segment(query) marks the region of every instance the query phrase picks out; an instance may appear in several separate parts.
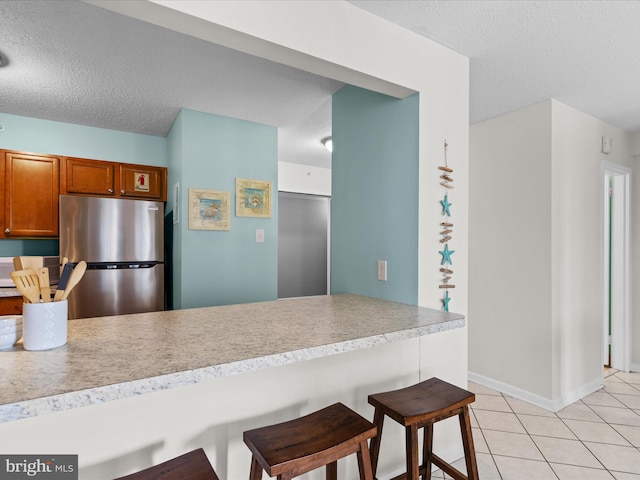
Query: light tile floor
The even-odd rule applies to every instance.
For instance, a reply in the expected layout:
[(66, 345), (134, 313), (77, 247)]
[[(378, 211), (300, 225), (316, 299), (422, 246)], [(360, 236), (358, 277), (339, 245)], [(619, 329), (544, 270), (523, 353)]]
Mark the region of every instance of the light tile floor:
[[(610, 369), (605, 372), (604, 388), (592, 394), (556, 413), (551, 412), (471, 382), (468, 388), (476, 394), (476, 401), (472, 404), (471, 417), (480, 480), (640, 480), (640, 373), (625, 373)], [(431, 476), (435, 479), (451, 478), (438, 470)], [(461, 459), (453, 465), (461, 471), (467, 471)]]

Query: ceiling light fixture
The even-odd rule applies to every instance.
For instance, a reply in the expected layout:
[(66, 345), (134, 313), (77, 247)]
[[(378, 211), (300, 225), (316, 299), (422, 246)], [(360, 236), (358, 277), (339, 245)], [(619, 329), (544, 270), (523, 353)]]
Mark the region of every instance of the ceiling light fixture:
[(332, 138), (331, 136), (327, 136), (321, 140), (321, 142), (328, 151), (331, 152), (333, 151), (333, 145)]

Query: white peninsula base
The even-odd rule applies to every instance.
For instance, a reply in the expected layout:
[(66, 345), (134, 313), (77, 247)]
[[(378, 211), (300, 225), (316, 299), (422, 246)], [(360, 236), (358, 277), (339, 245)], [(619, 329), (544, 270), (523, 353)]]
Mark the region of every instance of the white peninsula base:
[[(341, 354), (210, 381), (26, 419), (0, 425), (0, 447), (3, 453), (66, 453), (79, 455), (80, 480), (111, 479), (139, 470), (199, 447), (203, 447), (220, 478), (230, 480), (247, 480), (249, 475), (250, 453), (242, 441), (243, 430), (295, 418), (338, 401), (342, 402), (371, 420), (374, 410), (367, 402), (367, 394), (403, 387), (435, 375), (457, 385), (466, 386), (466, 327)], [(402, 428), (389, 420), (385, 425), (379, 470), (379, 478), (388, 478), (402, 470), (404, 459), (404, 434)], [(461, 458), (463, 454), (456, 418), (439, 423), (436, 427), (435, 449), (446, 461)], [(357, 478), (357, 466), (354, 458), (339, 462), (339, 478)], [(320, 470), (307, 474), (309, 478), (324, 478), (324, 472)]]
[[(462, 315), (353, 295), (332, 296), (70, 321), (68, 345), (51, 351), (29, 352), (18, 346), (0, 352), (0, 454), (78, 454), (80, 480), (111, 480), (202, 447), (222, 480), (247, 480), (250, 473), (250, 452), (241, 439), (243, 431), (296, 418), (339, 401), (371, 420), (374, 411), (367, 401), (368, 394), (404, 387), (435, 376), (464, 388), (467, 384), (467, 332)], [(385, 423), (378, 474), (386, 479), (404, 470), (404, 431), (397, 423), (389, 421)], [(463, 456), (458, 423), (455, 418), (436, 424), (435, 451), (450, 462)], [(358, 477), (355, 457), (339, 462), (339, 477), (346, 480)], [(323, 470), (307, 473), (306, 478), (324, 478)]]

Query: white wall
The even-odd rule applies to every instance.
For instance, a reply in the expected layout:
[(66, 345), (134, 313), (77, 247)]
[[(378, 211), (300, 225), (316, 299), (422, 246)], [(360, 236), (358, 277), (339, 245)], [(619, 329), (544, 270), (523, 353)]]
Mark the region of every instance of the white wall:
[[(602, 207), (602, 160), (630, 166), (627, 133), (554, 100), (549, 100), (472, 126), (470, 162), (471, 185), (470, 258), (470, 317), (476, 320), (469, 326), (470, 370), (484, 381), (551, 409), (557, 409), (599, 388), (602, 374)], [(614, 148), (610, 155), (601, 154), (602, 135), (612, 137)]]
[(469, 369), (474, 373), (547, 398), (551, 397), (550, 377), (551, 373), (551, 261), (551, 103), (544, 102), (472, 126), (470, 130), (470, 152), (469, 293)]
[[(552, 200), (553, 208), (552, 255), (553, 274), (552, 283), (554, 340), (554, 366), (553, 399), (569, 395), (566, 401), (590, 390), (589, 384), (595, 386), (602, 373), (602, 313), (603, 309), (602, 286), (602, 247), (601, 243), (603, 227), (602, 208), (602, 178), (601, 165), (603, 160), (629, 167), (628, 143), (626, 132), (556, 101), (552, 101), (552, 156), (553, 160), (552, 181), (553, 187)], [(602, 136), (611, 136), (613, 148), (609, 155), (601, 153)]]
[(331, 196), (331, 169), (278, 161), (278, 190), (282, 191), (316, 195)]
[(629, 154), (632, 156), (640, 156), (640, 131), (636, 131), (629, 134)]
[(631, 211), (632, 217), (631, 234), (632, 238), (631, 243), (636, 248), (631, 252), (632, 260), (632, 275), (636, 280), (632, 282), (632, 295), (631, 316), (632, 320), (631, 331), (632, 341), (631, 370), (640, 372), (640, 302), (632, 300), (640, 298), (640, 259), (640, 221), (634, 219), (639, 219), (638, 213), (640, 210), (640, 194), (632, 192), (640, 192), (640, 146), (640, 130), (629, 135), (630, 139), (630, 144), (631, 166), (634, 171), (632, 175), (632, 186)]

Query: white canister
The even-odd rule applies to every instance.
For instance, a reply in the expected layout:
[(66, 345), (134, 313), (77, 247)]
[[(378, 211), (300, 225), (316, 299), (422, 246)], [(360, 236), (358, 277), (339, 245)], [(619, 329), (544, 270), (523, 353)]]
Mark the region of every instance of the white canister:
[(25, 303), (23, 306), (23, 346), (25, 350), (45, 350), (59, 347), (67, 343), (68, 303), (66, 299), (62, 301), (43, 303)]

